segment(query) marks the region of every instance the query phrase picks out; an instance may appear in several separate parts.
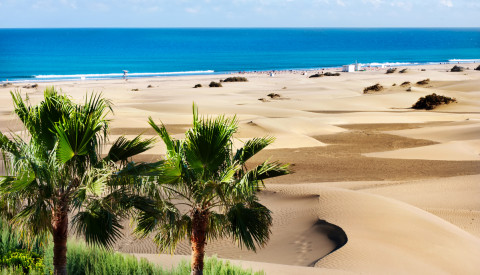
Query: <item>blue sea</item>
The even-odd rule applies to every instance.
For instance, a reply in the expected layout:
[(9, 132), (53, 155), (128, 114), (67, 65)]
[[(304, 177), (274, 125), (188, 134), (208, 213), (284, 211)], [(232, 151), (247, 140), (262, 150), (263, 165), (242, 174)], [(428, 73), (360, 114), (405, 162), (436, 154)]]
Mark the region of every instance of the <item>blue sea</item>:
[(183, 29), (0, 29), (0, 81), (48, 81), (57, 80), (122, 78), (122, 70), (128, 70), (131, 77), (160, 76), (191, 74), (209, 74), (240, 71), (302, 69), (333, 67), (357, 62), (372, 65), (384, 64), (401, 65), (447, 62), (454, 63), (472, 61), (480, 62), (480, 28), (439, 28), (417, 29), (404, 28), (382, 29), (360, 28), (351, 29), (342, 28), (252, 29), (181, 28)]

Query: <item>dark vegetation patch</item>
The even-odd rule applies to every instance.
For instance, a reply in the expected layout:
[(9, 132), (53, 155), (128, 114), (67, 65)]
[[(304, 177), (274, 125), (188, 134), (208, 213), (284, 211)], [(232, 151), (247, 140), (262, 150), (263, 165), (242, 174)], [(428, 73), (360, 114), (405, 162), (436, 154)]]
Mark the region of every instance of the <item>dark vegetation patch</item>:
[(406, 73), (407, 72), (407, 68), (405, 68), (401, 70), (400, 69), (399, 73)]
[(376, 92), (382, 91), (383, 90), (383, 86), (378, 83), (377, 84), (370, 86), (367, 87), (363, 89), (364, 94), (365, 94), (371, 91)]
[(309, 78), (314, 78), (328, 76), (340, 76), (340, 73), (336, 72), (335, 73), (329, 72), (324, 73), (320, 74), (321, 73), (314, 74), (309, 76)]
[(148, 85), (147, 88), (153, 88), (153, 86), (152, 85)]
[(430, 80), (429, 78), (422, 80), (417, 82), (416, 84), (420, 85), (424, 85), (429, 84)]
[(37, 88), (38, 86), (38, 84), (29, 84), (25, 86), (22, 87), (28, 89), (33, 88)]
[(223, 80), (222, 82), (248, 82), (248, 79), (244, 77), (240, 77), (236, 76), (238, 77), (229, 77)]
[(459, 66), (455, 65), (455, 66), (451, 68), (450, 72), (462, 72), (464, 71), (464, 67)]
[(195, 84), (193, 88), (200, 88), (203, 86), (200, 84)]
[(139, 91), (139, 89), (137, 88), (135, 88), (130, 91)]
[(479, 65), (473, 70), (477, 70), (480, 71), (480, 65)]
[(209, 87), (222, 87), (222, 84), (217, 82), (212, 81), (211, 83), (210, 81)]
[(276, 99), (281, 98), (281, 95), (276, 93), (271, 93), (266, 96), (270, 97), (272, 99)]
[(404, 81), (406, 82), (403, 82), (400, 86), (404, 87), (409, 85), (412, 83), (408, 81)]
[(393, 73), (398, 69), (396, 68), (389, 68), (386, 72), (386, 74), (390, 74)]
[(433, 93), (433, 94), (422, 97), (411, 107), (414, 109), (420, 109), (431, 110), (435, 108), (440, 105), (449, 104), (453, 102), (457, 102), (455, 98), (452, 98), (440, 95)]

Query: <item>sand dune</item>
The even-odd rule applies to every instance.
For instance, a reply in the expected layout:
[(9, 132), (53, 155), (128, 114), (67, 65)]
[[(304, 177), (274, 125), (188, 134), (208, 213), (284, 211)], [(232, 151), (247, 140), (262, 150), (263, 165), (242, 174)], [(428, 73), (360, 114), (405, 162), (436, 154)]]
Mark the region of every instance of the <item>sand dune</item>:
[[(147, 137), (157, 136), (146, 121), (149, 115), (158, 123), (163, 122), (174, 138), (182, 138), (192, 119), (192, 102), (198, 103), (201, 115), (237, 114), (240, 124), (235, 146), (250, 138), (268, 135), (275, 136), (277, 141), (249, 162), (249, 167), (269, 158), (292, 164), (293, 174), (268, 181), (266, 191), (260, 193), (260, 200), (273, 211), (274, 222), (270, 243), (256, 253), (240, 249), (228, 239), (208, 242), (207, 252), (257, 270), (263, 269), (271, 274), (477, 274), (480, 269), (480, 204), (478, 200), (480, 193), (480, 72), (469, 70), (462, 73), (446, 72), (453, 65), (443, 64), (408, 68), (407, 73), (386, 74), (382, 70), (341, 74), (337, 77), (310, 78), (297, 72), (278, 73), (274, 78), (264, 74), (248, 74), (246, 83), (225, 83), (223, 88), (191, 88), (198, 83), (207, 86), (210, 81), (217, 81), (228, 75), (177, 76), (142, 79), (40, 83), (37, 89), (21, 89), (34, 103), (42, 100), (44, 87), (54, 84), (80, 103), (86, 91), (102, 91), (105, 97), (112, 99), (114, 110), (110, 142), (122, 134), (130, 138), (142, 133)], [(159, 255), (151, 238), (136, 240), (125, 220), (124, 237), (116, 243), (115, 249), (168, 265), (188, 257), (190, 250), (188, 242), (181, 243), (173, 256)], [(13, 109), (9, 91), (24, 85), (15, 84), (9, 88), (0, 87), (0, 130), (17, 132), (23, 130), (12, 114)], [(433, 92), (457, 98), (458, 103), (439, 107), (430, 112), (409, 109), (419, 98)], [(154, 149), (139, 156), (136, 161), (157, 161), (165, 152), (165, 146), (158, 142)], [(378, 83), (386, 88), (382, 91), (363, 95), (363, 88)], [(432, 81), (426, 85), (416, 85), (417, 81), (428, 78)], [(411, 92), (399, 84), (410, 80)], [(277, 99), (271, 99), (267, 95), (272, 92), (282, 95)]]

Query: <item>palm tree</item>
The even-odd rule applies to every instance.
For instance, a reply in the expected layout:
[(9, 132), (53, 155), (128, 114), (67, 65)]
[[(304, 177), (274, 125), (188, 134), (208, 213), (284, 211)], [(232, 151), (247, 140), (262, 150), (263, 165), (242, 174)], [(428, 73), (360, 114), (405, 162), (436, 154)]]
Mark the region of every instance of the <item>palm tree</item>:
[(238, 125), (237, 119), (220, 116), (216, 118), (199, 118), (197, 108), (193, 104), (193, 128), (187, 131), (185, 140), (175, 140), (168, 134), (164, 125), (157, 126), (150, 117), (149, 122), (165, 143), (167, 148), (166, 158), (158, 168), (156, 180), (143, 186), (143, 191), (156, 201), (156, 209), (140, 212), (137, 218), (135, 231), (142, 238), (155, 231), (154, 240), (162, 251), (169, 249), (173, 253), (177, 244), (186, 237), (190, 240), (192, 251), (192, 260), (191, 264), (192, 274), (203, 274), (204, 251), (207, 239), (213, 239), (227, 237), (233, 238), (240, 246), (255, 251), (257, 246), (263, 247), (269, 239), (272, 222), (271, 212), (259, 202), (256, 193), (263, 185), (263, 180), (288, 173), (287, 165), (266, 161), (249, 171), (245, 162), (274, 141), (272, 137), (255, 138), (246, 142), (243, 147), (233, 152), (233, 134), (237, 131)]
[(141, 169), (143, 164), (135, 164), (128, 161), (133, 156), (149, 149), (154, 139), (142, 140), (139, 136), (132, 140), (128, 140), (122, 137), (115, 141), (105, 158), (101, 156), (101, 150), (107, 141), (109, 119), (105, 118), (111, 110), (111, 103), (97, 94), (86, 98), (84, 104), (75, 104), (68, 96), (59, 94), (52, 86), (44, 91), (44, 100), (37, 105), (32, 106), (28, 99), (24, 100), (18, 92), (11, 92), (15, 112), (26, 129), (24, 136), (14, 134), (9, 138), (0, 132), (0, 146), (5, 164), (6, 175), (0, 178), (0, 210), (15, 228), (25, 233), (26, 237), (44, 236), (45, 242), (51, 234), (54, 244), (53, 255), (54, 274), (66, 274), (66, 258), (69, 221), (69, 214), (73, 215), (72, 223), (77, 234), (83, 235), (87, 243), (96, 243), (109, 247), (120, 234), (119, 218), (126, 214), (130, 207), (149, 203), (121, 187), (132, 180), (122, 180), (133, 171)]

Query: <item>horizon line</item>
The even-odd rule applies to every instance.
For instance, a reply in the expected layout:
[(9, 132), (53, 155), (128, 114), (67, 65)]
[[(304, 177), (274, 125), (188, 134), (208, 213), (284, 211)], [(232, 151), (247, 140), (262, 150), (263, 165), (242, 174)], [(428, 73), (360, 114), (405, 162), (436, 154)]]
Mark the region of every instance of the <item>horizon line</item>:
[(441, 27), (383, 27), (310, 27), (259, 27), (197, 27), (199, 26), (191, 27), (120, 27), (105, 27), (99, 26), (101, 27), (0, 27), (0, 29), (468, 29), (480, 29), (480, 26), (471, 26)]

